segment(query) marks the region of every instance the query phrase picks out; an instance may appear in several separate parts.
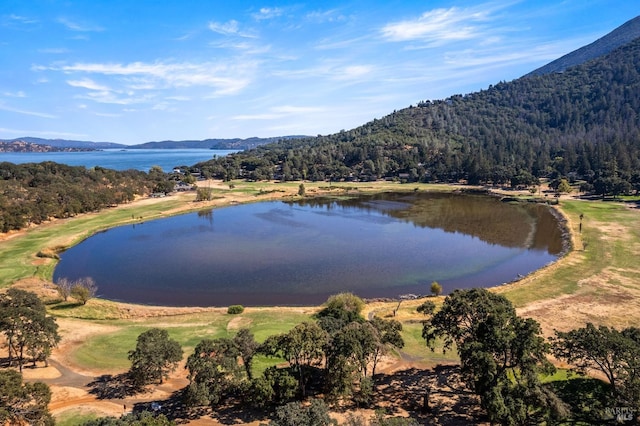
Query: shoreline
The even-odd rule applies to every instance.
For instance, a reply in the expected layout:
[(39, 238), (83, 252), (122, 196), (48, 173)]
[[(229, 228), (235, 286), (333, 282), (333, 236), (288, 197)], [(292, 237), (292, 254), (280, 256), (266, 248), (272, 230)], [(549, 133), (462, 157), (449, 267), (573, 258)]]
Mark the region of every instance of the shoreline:
[[(572, 238), (572, 249), (563, 257), (516, 282), (490, 287), (491, 291), (504, 295), (515, 304), (519, 316), (532, 318), (540, 323), (546, 337), (552, 336), (555, 329), (564, 331), (581, 326), (586, 322), (619, 327), (636, 324), (640, 319), (640, 281), (633, 278), (640, 275), (640, 267), (627, 266), (628, 257), (640, 252), (640, 211), (614, 205), (571, 200), (562, 198), (559, 208), (552, 208), (565, 218), (568, 233)], [(92, 298), (86, 306), (50, 311), (62, 326), (64, 335), (59, 348), (55, 349), (52, 358), (70, 371), (85, 373), (92, 377), (119, 372), (119, 368), (105, 369), (77, 357), (79, 352), (88, 343), (103, 339), (110, 342), (121, 342), (126, 329), (145, 327), (169, 327), (177, 331), (184, 329), (199, 333), (202, 325), (229, 331), (231, 326), (261, 327), (265, 320), (279, 328), (284, 317), (312, 315), (320, 307), (247, 307), (241, 316), (229, 316), (224, 308), (176, 308), (129, 304)], [(403, 324), (407, 345), (400, 356), (392, 360), (388, 372), (430, 367), (439, 363), (452, 362), (428, 351), (419, 337), (422, 317), (415, 309), (422, 299), (402, 301), (401, 307), (397, 302), (369, 301), (362, 312), (365, 317), (372, 315), (389, 316), (399, 307), (397, 319)], [(89, 394), (87, 388), (64, 381), (64, 377), (51, 387), (54, 395), (51, 406), (54, 415), (60, 419), (81, 416), (86, 410), (94, 414), (119, 416), (123, 400), (118, 405), (109, 400), (99, 400)], [(214, 200), (219, 205), (231, 205), (231, 198), (242, 198), (244, 202), (256, 201), (261, 188), (278, 188), (286, 191), (270, 194), (276, 198), (297, 193), (297, 185), (246, 184), (252, 188), (243, 194), (224, 192), (224, 199)], [(29, 371), (31, 381), (56, 373), (67, 374), (51, 366), (46, 369), (40, 367)], [(58, 296), (50, 284), (36, 277), (29, 277), (34, 289), (48, 292), (54, 298)], [(161, 399), (165, 396), (157, 391), (124, 400), (129, 407), (136, 401)], [(413, 190), (413, 185), (380, 186), (378, 190)], [(210, 417), (205, 417), (192, 424), (223, 424)], [(615, 246), (622, 241), (628, 254), (620, 257)], [(212, 206), (196, 206), (187, 200), (180, 204), (195, 210)], [(584, 228), (579, 229), (578, 217), (585, 212)], [(36, 259), (34, 251), (29, 259), (50, 262), (46, 259)], [(441, 190), (443, 187), (422, 186), (426, 189)], [(431, 299), (440, 304), (444, 296)], [(176, 390), (184, 383), (175, 381)], [(624, 273), (639, 274), (628, 278)], [(449, 192), (460, 188), (448, 186)], [(590, 243), (588, 249), (583, 248), (586, 241)], [(116, 355), (110, 353), (109, 360)]]
[[(11, 286), (28, 289), (42, 295), (43, 289), (50, 301), (58, 296), (50, 291), (54, 287), (51, 277), (55, 268), (58, 253), (105, 229), (213, 208), (220, 208), (240, 204), (298, 197), (297, 193), (299, 182), (275, 182), (229, 183), (211, 180), (198, 182), (215, 190), (217, 197), (210, 201), (196, 202), (192, 193), (178, 193), (166, 198), (141, 198), (131, 203), (118, 206), (108, 211), (136, 209), (153, 205), (161, 205), (167, 202), (177, 201), (178, 205), (151, 217), (143, 217), (111, 222), (106, 226), (97, 228), (79, 235), (71, 233), (64, 236), (64, 243), (52, 247), (48, 246), (33, 254), (34, 264), (41, 263), (50, 272), (48, 277), (39, 277), (39, 282), (34, 282), (35, 276), (16, 280)], [(366, 193), (397, 192), (412, 192), (420, 189), (427, 192), (445, 192), (474, 194), (505, 198), (507, 201), (532, 202), (530, 198), (520, 200), (517, 196), (529, 196), (527, 191), (503, 191), (492, 189), (446, 184), (428, 184), (412, 185), (383, 182), (368, 182), (362, 187), (351, 184), (334, 184), (328, 188), (324, 182), (317, 183), (305, 182), (309, 187), (307, 197), (336, 197)], [(131, 312), (142, 310), (160, 315), (177, 315), (225, 308), (220, 306), (171, 306), (134, 303), (98, 298), (94, 298), (94, 302), (111, 305), (108, 310), (119, 311), (118, 318), (132, 318)], [(546, 205), (556, 219), (562, 236), (563, 250), (555, 260), (528, 274), (507, 282), (495, 284), (485, 288), (501, 293), (506, 288), (524, 281), (556, 264), (566, 256), (575, 247), (567, 216), (554, 206)], [(71, 218), (58, 219), (24, 230), (19, 231), (4, 239), (0, 236), (0, 244), (7, 239), (12, 239), (39, 229), (61, 226), (68, 222), (84, 218), (99, 217), (104, 212), (91, 212)], [(368, 302), (395, 302), (407, 299), (400, 295), (396, 297), (385, 297), (364, 299)], [(233, 190), (237, 183), (241, 187), (248, 186), (259, 190), (254, 195), (243, 188), (240, 192)], [(318, 307), (318, 305), (284, 305), (280, 307), (297, 309)], [(275, 306), (246, 306), (255, 309), (267, 309)], [(421, 299), (430, 295), (413, 295), (412, 299)], [(49, 257), (42, 252), (52, 252)], [(268, 186), (275, 189), (265, 190)]]

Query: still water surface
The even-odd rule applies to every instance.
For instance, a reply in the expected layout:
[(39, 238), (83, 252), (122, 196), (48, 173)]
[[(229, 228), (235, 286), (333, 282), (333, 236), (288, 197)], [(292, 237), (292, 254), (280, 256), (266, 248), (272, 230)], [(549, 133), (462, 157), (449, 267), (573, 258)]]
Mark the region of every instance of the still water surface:
[(439, 281), (447, 293), (457, 288), (499, 285), (535, 270), (556, 259), (562, 248), (561, 234), (556, 220), (543, 205), (510, 205), (490, 197), (416, 193), (366, 196), (344, 201), (310, 199), (299, 202), (265, 202), (227, 207), (110, 229), (91, 237), (63, 253), (53, 279), (90, 276), (98, 283), (100, 297), (121, 301), (177, 306), (280, 305), (320, 304), (331, 294), (350, 290), (362, 297), (396, 297), (407, 293), (428, 294), (431, 281)]
[(152, 166), (159, 166), (166, 172), (170, 172), (175, 166), (191, 166), (197, 163), (209, 160), (216, 156), (220, 157), (236, 151), (226, 150), (194, 149), (106, 149), (97, 151), (34, 153), (0, 153), (0, 162), (4, 161), (16, 164), (31, 163), (37, 163), (47, 161), (51, 161), (72, 166), (83, 166), (90, 168), (97, 166), (117, 170), (124, 170), (133, 169), (148, 172)]

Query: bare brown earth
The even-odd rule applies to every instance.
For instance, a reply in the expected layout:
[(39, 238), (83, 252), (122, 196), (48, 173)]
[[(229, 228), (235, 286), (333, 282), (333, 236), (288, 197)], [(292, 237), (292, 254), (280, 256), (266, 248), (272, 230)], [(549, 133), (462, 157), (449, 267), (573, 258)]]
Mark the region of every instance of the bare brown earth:
[[(119, 416), (139, 404), (161, 401), (165, 404), (188, 383), (184, 368), (179, 368), (164, 384), (150, 387), (148, 392), (130, 396), (118, 397), (116, 387), (113, 398), (99, 398), (94, 391), (101, 388), (106, 394), (121, 371), (84, 370), (74, 363), (70, 354), (89, 337), (114, 332), (113, 326), (75, 319), (58, 318), (62, 340), (58, 348), (54, 350), (48, 367), (27, 368), (24, 372), (25, 379), (42, 381), (50, 385), (53, 395), (50, 409), (55, 417), (71, 417), (89, 414), (100, 416)], [(378, 371), (386, 373), (380, 386), (375, 407), (386, 407), (393, 415), (418, 417), (422, 424), (447, 425), (480, 424), (481, 414), (475, 397), (460, 383), (456, 365), (428, 365), (401, 355), (400, 357), (389, 358)], [(534, 318), (542, 324), (545, 334), (550, 335), (554, 329), (570, 329), (587, 321), (602, 322), (597, 319), (607, 318), (606, 323), (636, 325), (640, 314), (640, 292), (637, 285), (612, 285), (611, 273), (624, 284), (624, 275), (618, 271), (603, 271), (598, 275), (579, 281), (580, 289), (574, 294), (532, 303), (519, 309), (519, 314)], [(184, 308), (154, 307), (115, 303), (92, 299), (89, 304), (108, 304), (115, 318), (137, 319), (170, 317), (188, 313), (216, 311), (216, 308)], [(250, 412), (238, 412), (224, 409), (214, 412), (207, 411), (199, 418), (184, 420), (189, 424), (196, 425), (259, 424), (266, 421)], [(291, 187), (259, 196), (235, 193), (202, 204), (202, 207), (246, 202), (258, 199), (279, 198), (294, 195), (298, 188)], [(541, 280), (555, 268), (561, 268), (564, 263), (582, 262), (581, 252), (576, 249), (559, 262), (510, 286), (526, 286)], [(52, 284), (34, 278), (20, 281), (14, 286), (36, 291), (45, 296), (53, 296)], [(422, 409), (424, 389), (431, 390), (429, 399), (433, 412), (425, 414)], [(389, 309), (389, 303), (368, 304), (366, 314)], [(626, 230), (620, 227), (606, 230), (610, 238), (624, 238)], [(211, 188), (228, 189), (227, 184), (212, 181), (206, 184)], [(349, 407), (342, 411), (333, 412), (332, 417), (344, 420)], [(170, 214), (194, 208), (190, 202), (170, 212)], [(157, 199), (144, 199), (135, 202), (141, 205), (161, 202)], [(358, 410), (358, 414), (368, 418), (373, 414), (373, 410)], [(579, 236), (574, 231), (574, 247), (581, 247)], [(0, 240), (15, 237), (19, 232), (0, 237)], [(605, 228), (607, 224), (591, 224)], [(502, 286), (499, 292), (512, 287)], [(640, 248), (632, 247), (639, 253)]]

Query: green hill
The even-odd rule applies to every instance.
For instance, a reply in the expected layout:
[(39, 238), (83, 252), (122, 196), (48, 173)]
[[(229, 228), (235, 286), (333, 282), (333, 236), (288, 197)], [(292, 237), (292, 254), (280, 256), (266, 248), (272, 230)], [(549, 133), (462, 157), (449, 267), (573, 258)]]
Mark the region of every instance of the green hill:
[(585, 189), (601, 193), (618, 193), (640, 190), (640, 38), (604, 55), (558, 73), (526, 76), (510, 82), (501, 82), (482, 91), (465, 95), (455, 95), (443, 100), (424, 101), (354, 129), (327, 136), (283, 141), (197, 165), (206, 174), (223, 179), (341, 180), (364, 181), (382, 179), (396, 179), (427, 182), (464, 180), (470, 183), (533, 184), (537, 178), (584, 180)]

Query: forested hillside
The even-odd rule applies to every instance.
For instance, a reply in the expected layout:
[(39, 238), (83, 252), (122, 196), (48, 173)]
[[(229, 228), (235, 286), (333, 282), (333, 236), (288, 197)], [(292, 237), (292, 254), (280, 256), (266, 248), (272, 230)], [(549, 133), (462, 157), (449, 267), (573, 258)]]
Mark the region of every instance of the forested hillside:
[(390, 178), (412, 181), (466, 181), (472, 184), (483, 183), (529, 185), (544, 177), (552, 178), (584, 179), (583, 188), (603, 194), (627, 192), (640, 189), (640, 38), (607, 55), (560, 73), (525, 77), (509, 82), (502, 82), (476, 93), (452, 96), (444, 100), (425, 101), (354, 129), (329, 136), (283, 141), (197, 165), (205, 174), (224, 179), (244, 178), (252, 180), (278, 179), (289, 180), (371, 180)]
[(541, 75), (549, 73), (562, 72), (571, 66), (575, 66), (596, 58), (605, 55), (618, 48), (631, 42), (640, 36), (640, 16), (628, 21), (611, 32), (590, 44), (582, 47), (559, 58), (531, 72), (527, 75)]
[(99, 210), (106, 207), (132, 201), (136, 195), (147, 194), (151, 191), (166, 188), (167, 176), (160, 170), (152, 170), (148, 173), (134, 170), (116, 171), (99, 167), (88, 169), (84, 167), (75, 167), (49, 162), (16, 165), (4, 161), (0, 166), (0, 233), (20, 229), (32, 223), (38, 224), (51, 218), (63, 218), (86, 212)]

